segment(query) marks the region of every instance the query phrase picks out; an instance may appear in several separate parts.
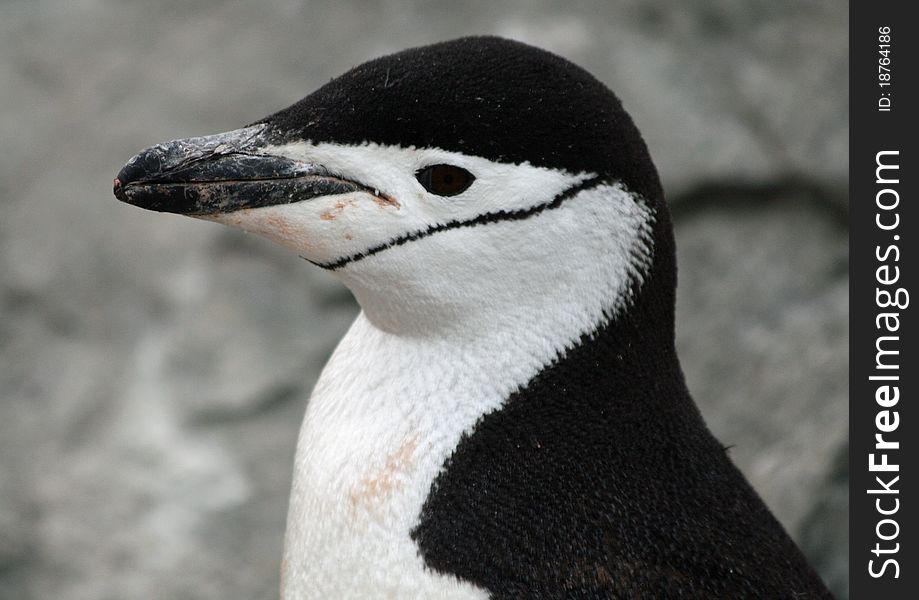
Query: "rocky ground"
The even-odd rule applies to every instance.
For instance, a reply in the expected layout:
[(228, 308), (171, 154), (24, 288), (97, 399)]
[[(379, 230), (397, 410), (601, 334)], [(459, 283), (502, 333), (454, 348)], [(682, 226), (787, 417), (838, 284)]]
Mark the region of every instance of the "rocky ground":
[(289, 0), (271, 3), (11, 0), (0, 4), (0, 482), (0, 599), (65, 598), (69, 600), (271, 598), (277, 595), (277, 574), (294, 442), (306, 396), (328, 354), (357, 309), (338, 283), (280, 248), (219, 226), (135, 210), (111, 198), (111, 177), (133, 152), (156, 141), (232, 129), (285, 106), (349, 67), (384, 52), (470, 33), (495, 33), (541, 45), (583, 64), (618, 92), (649, 141), (674, 209), (680, 265), (678, 343), (689, 385), (713, 430), (837, 593), (847, 598), (847, 76), (847, 3), (750, 0), (583, 2), (474, 2), (440, 1), (338, 2), (320, 6)]

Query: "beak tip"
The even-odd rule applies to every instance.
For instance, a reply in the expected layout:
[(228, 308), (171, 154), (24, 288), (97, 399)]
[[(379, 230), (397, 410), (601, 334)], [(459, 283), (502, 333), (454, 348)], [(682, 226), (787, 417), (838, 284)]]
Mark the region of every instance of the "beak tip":
[(114, 195), (118, 200), (122, 201), (126, 201), (126, 196), (120, 179), (116, 177), (113, 181), (113, 191)]

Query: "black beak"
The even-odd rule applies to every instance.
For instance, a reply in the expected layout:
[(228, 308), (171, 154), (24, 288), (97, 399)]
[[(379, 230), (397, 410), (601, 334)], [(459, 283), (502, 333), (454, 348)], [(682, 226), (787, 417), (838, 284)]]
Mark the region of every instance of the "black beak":
[(265, 125), (256, 125), (242, 129), (211, 136), (183, 139), (156, 145), (141, 152), (128, 161), (114, 180), (114, 195), (121, 201), (150, 210), (197, 216), (236, 211), (242, 209), (297, 202), (318, 197), (366, 190), (363, 186), (331, 175), (320, 165), (267, 154), (264, 150), (268, 144)]

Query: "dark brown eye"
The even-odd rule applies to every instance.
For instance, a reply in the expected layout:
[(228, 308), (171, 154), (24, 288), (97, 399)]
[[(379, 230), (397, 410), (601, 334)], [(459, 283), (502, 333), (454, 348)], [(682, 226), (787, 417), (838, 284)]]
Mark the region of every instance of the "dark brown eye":
[(416, 178), (427, 191), (442, 196), (452, 196), (462, 193), (471, 185), (475, 178), (471, 173), (460, 167), (443, 164), (427, 166), (416, 173)]

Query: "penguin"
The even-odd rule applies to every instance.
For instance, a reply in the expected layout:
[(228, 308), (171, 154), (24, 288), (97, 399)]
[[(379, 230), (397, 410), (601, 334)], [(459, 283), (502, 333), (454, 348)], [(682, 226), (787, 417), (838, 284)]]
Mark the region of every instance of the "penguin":
[(582, 68), (542, 49), (496, 37), (468, 37), (397, 52), (355, 67), (284, 110), (235, 131), (154, 145), (130, 159), (114, 180), (115, 197), (134, 206), (213, 221), (268, 237), (336, 276), (351, 290), (362, 310), (328, 361), (308, 401), (296, 452), (282, 563), (282, 598), (593, 599), (832, 598), (819, 577), (707, 428), (685, 384), (674, 343), (675, 259), (673, 231), (659, 178), (643, 138), (613, 92)]

